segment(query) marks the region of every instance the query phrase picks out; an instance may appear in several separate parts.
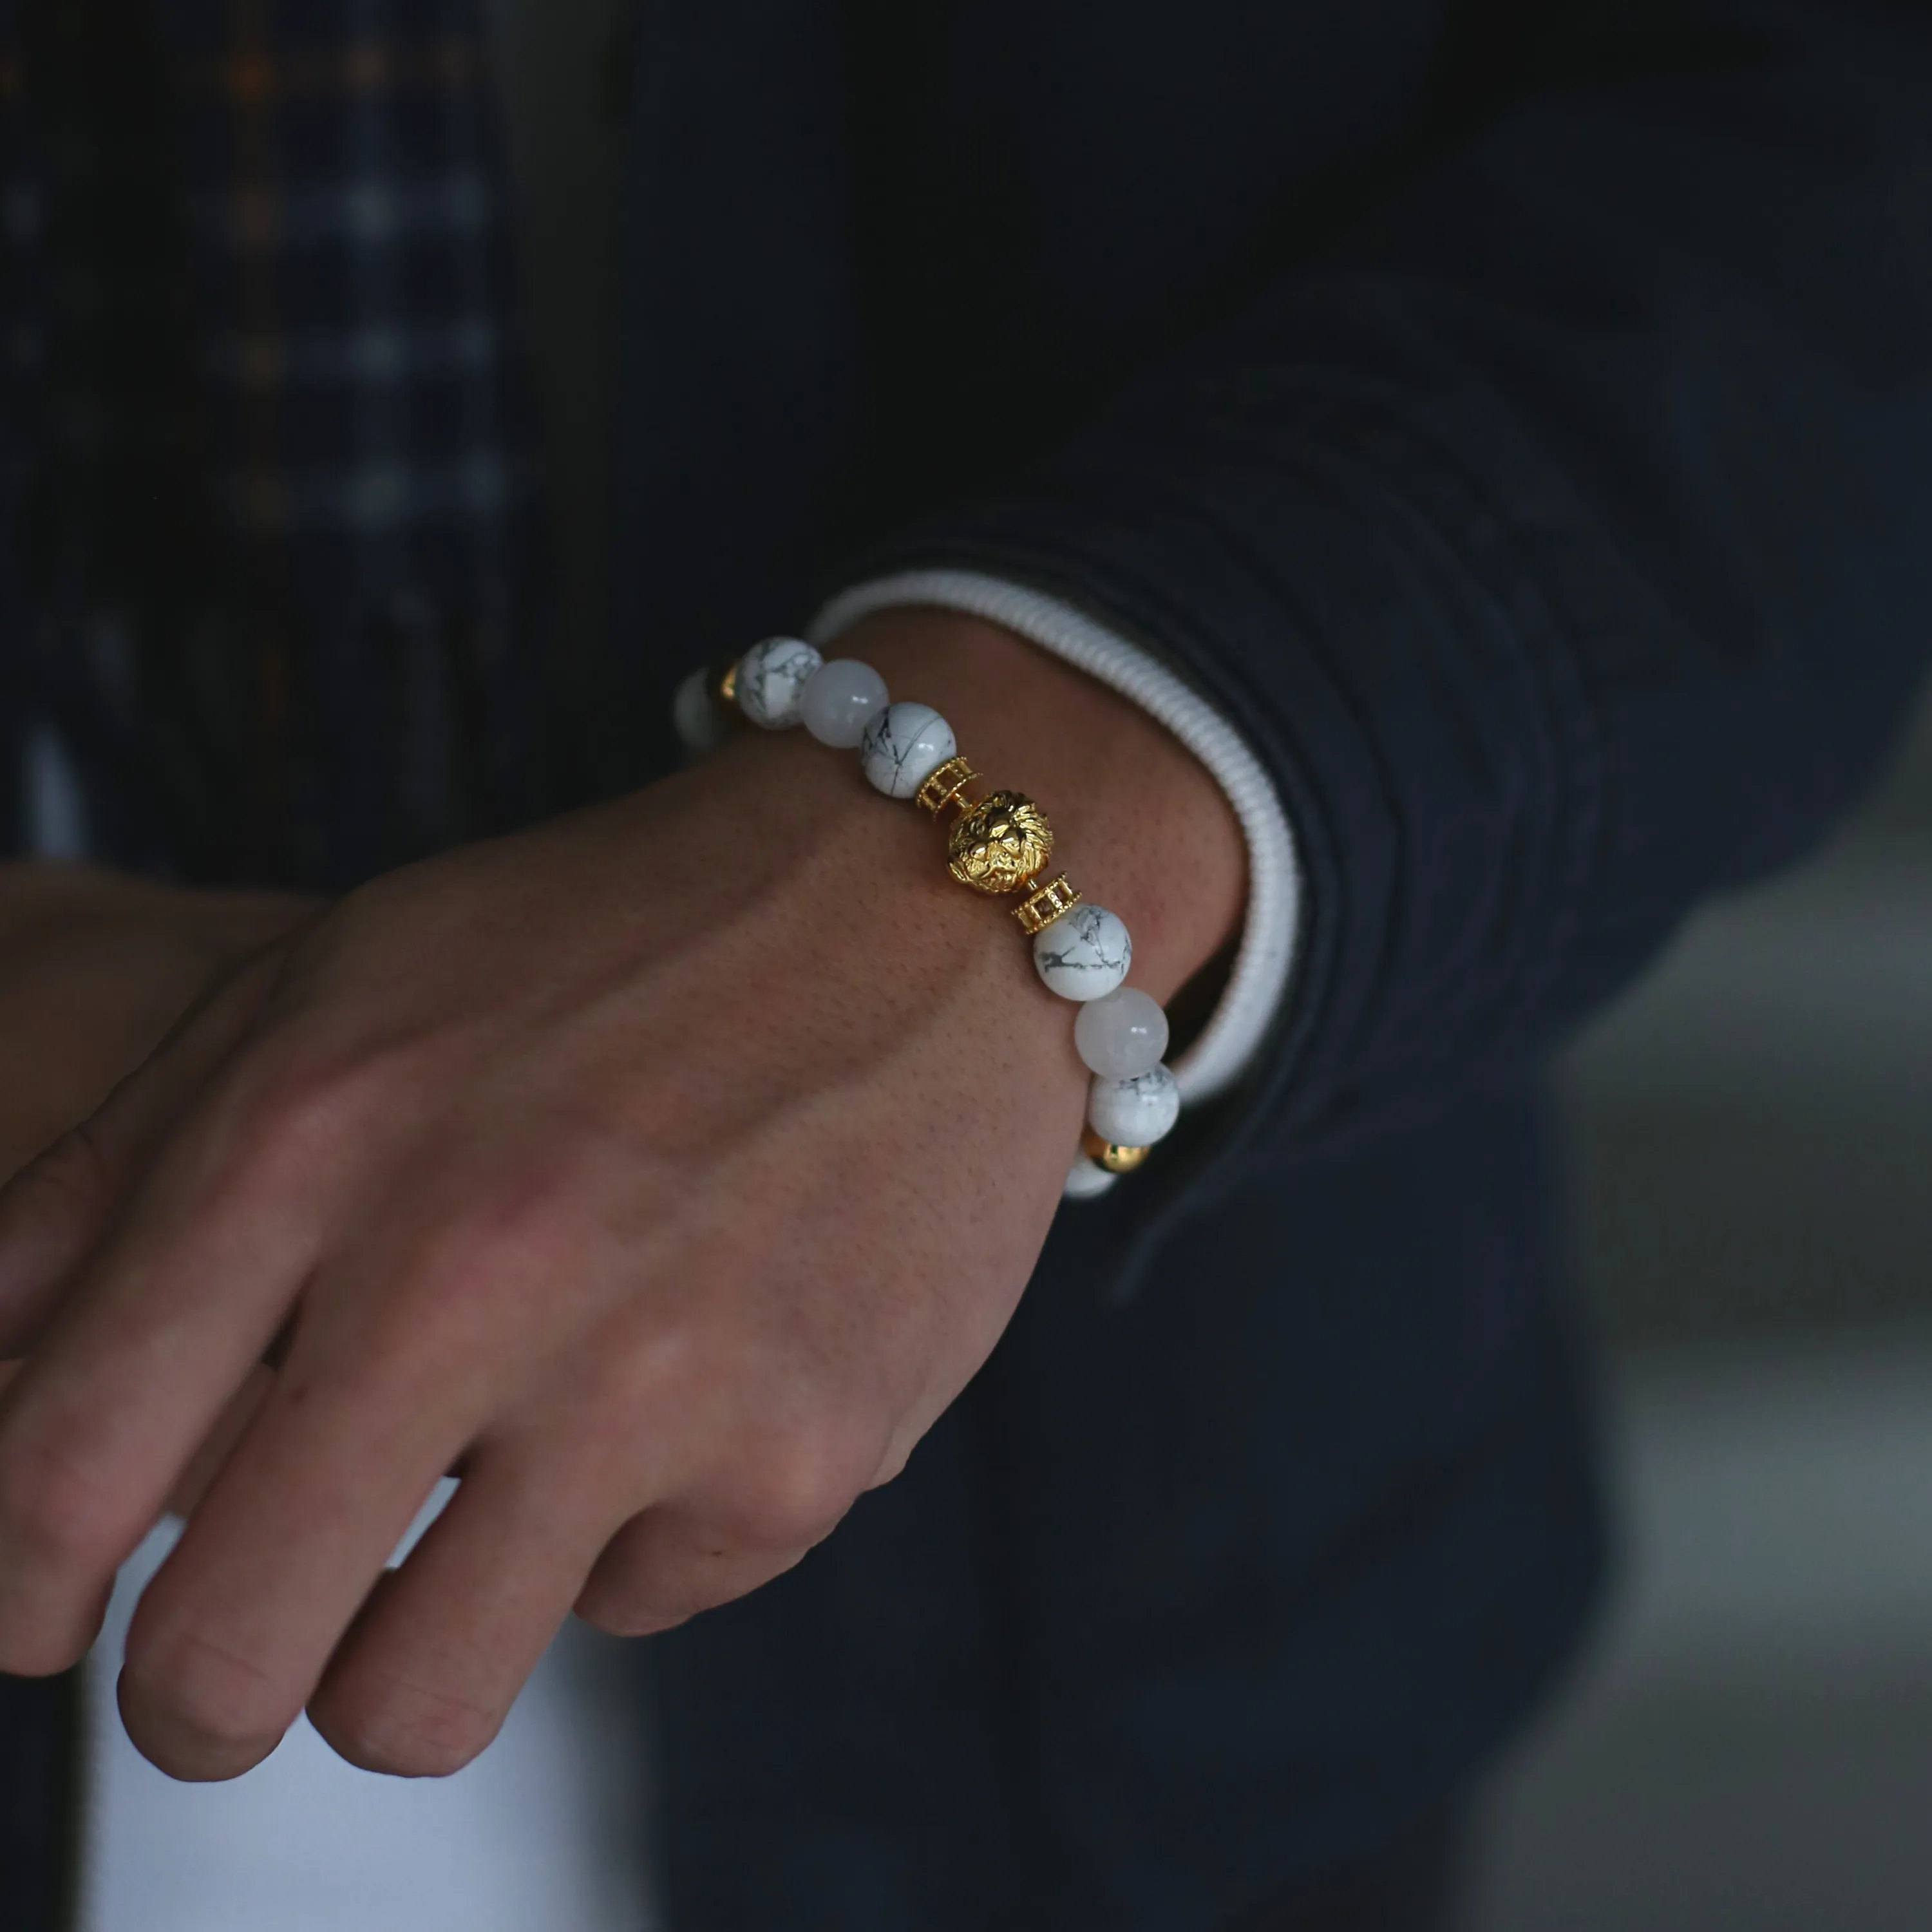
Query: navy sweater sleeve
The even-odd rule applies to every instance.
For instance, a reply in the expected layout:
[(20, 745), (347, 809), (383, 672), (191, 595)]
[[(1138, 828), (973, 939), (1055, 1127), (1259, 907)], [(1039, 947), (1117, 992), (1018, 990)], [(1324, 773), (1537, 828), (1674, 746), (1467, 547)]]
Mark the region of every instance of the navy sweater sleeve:
[(1155, 641), (1250, 730), (1294, 818), (1307, 862), (1310, 921), (1289, 1010), (1246, 1118), (1273, 1139), (1327, 1138), (1526, 1066), (1636, 970), (1700, 897), (1774, 866), (1818, 832), (1874, 766), (1932, 640), (1932, 21), (1900, 9), (1752, 0), (1702, 9), (1622, 1), (1527, 50), (1532, 71), (1487, 122), (1232, 325), (1135, 390), (1026, 476), (893, 545), (879, 562), (964, 562), (1039, 583)]
[(14, 532), (19, 512), (14, 482), (19, 473), (17, 445), (3, 408), (0, 410), (0, 862), (20, 856), (26, 832), (25, 760), (27, 696), (26, 621), (20, 586)]

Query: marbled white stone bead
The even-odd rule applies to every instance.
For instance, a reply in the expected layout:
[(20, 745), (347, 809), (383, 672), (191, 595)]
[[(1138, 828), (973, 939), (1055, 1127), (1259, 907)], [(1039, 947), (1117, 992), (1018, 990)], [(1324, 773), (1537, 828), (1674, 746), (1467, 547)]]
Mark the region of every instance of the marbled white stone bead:
[(1139, 1148), (1154, 1145), (1174, 1128), (1180, 1112), (1180, 1098), (1175, 1078), (1165, 1065), (1159, 1065), (1133, 1078), (1117, 1080), (1096, 1076), (1090, 1088), (1088, 1115), (1089, 1126), (1102, 1140), (1123, 1147)]
[(849, 749), (860, 746), (868, 724), (888, 705), (889, 696), (886, 682), (874, 668), (855, 659), (835, 659), (825, 663), (806, 684), (801, 702), (802, 719), (808, 732), (819, 742), (836, 748)]
[(914, 701), (892, 703), (867, 727), (860, 747), (865, 776), (878, 790), (896, 799), (910, 799), (937, 767), (956, 754), (958, 748), (952, 729), (932, 706)]
[(736, 701), (745, 717), (754, 724), (772, 731), (789, 728), (800, 722), (801, 701), (806, 685), (824, 662), (820, 653), (810, 644), (798, 638), (779, 637), (766, 639), (747, 651), (740, 662), (736, 681)]
[(1097, 904), (1083, 902), (1037, 934), (1033, 942), (1033, 958), (1040, 978), (1051, 991), (1072, 1001), (1087, 1002), (1100, 999), (1120, 988), (1130, 970), (1132, 944), (1126, 925), (1115, 914)]
[(1163, 1059), (1169, 1040), (1168, 1020), (1158, 1002), (1140, 988), (1126, 987), (1082, 1006), (1075, 1023), (1075, 1046), (1084, 1063), (1097, 1076), (1114, 1080), (1131, 1079), (1157, 1066)]

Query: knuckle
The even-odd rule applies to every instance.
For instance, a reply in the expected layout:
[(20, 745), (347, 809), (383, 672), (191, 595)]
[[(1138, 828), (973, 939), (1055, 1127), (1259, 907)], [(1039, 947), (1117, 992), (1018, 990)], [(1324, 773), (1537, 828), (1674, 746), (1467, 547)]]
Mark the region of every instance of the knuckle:
[(518, 1163), (493, 1172), (491, 1188), (476, 1204), (464, 1238), (470, 1249), (483, 1252), (550, 1253), (577, 1245), (580, 1238), (585, 1209), (584, 1192), (572, 1144), (567, 1140), (541, 1157), (523, 1153)]
[(775, 1438), (729, 1483), (712, 1515), (729, 1539), (754, 1550), (779, 1552), (794, 1550), (820, 1540), (848, 1510), (865, 1478), (845, 1444), (828, 1432), (796, 1432)]
[(352, 1132), (374, 1106), (376, 1078), (369, 1069), (345, 1064), (322, 1064), (280, 1072), (268, 1088), (264, 1106), (265, 1138), (270, 1146), (304, 1150), (333, 1144)]
[(73, 1444), (50, 1438), (44, 1431), (14, 1437), (0, 1457), (0, 1522), (17, 1561), (36, 1562), (64, 1569), (115, 1562), (128, 1535), (130, 1504), (98, 1475)]
[(9, 1208), (24, 1221), (63, 1228), (90, 1225), (102, 1213), (112, 1198), (115, 1186), (113, 1170), (94, 1124), (87, 1121), (68, 1132), (20, 1172), (9, 1186)]
[(473, 1761), (493, 1742), (502, 1724), (500, 1712), (455, 1693), (398, 1677), (385, 1677), (363, 1685), (324, 1690), (311, 1704), (311, 1720), (338, 1754), (361, 1769), (394, 1776), (427, 1778), (449, 1776)]
[(618, 1562), (600, 1563), (581, 1591), (574, 1608), (580, 1619), (610, 1636), (633, 1639), (659, 1634), (757, 1590), (803, 1559), (807, 1546), (800, 1543), (772, 1552), (748, 1550), (716, 1523), (705, 1523), (694, 1547), (681, 1536), (673, 1547), (648, 1553), (642, 1562), (634, 1550)]
[(274, 1166), (289, 1162), (305, 1170), (319, 1155), (352, 1141), (392, 1108), (406, 1081), (406, 1052), (400, 1048), (326, 1052), (297, 1036), (263, 1047), (240, 1091), (242, 1130), (238, 1141), (245, 1155)]
[(584, 1587), (574, 1606), (575, 1614), (584, 1622), (605, 1635), (626, 1639), (648, 1637), (677, 1627), (710, 1605), (676, 1607), (647, 1600), (637, 1589), (594, 1576)]
[(554, 1280), (571, 1281), (579, 1240), (568, 1214), (546, 1191), (542, 1202), (523, 1192), (514, 1178), (500, 1181), (493, 1175), (493, 1190), (428, 1225), (408, 1270), (408, 1287), (424, 1316), (445, 1312), (471, 1323), (480, 1284), (526, 1279), (532, 1272)]
[(531, 1280), (572, 1285), (580, 1280), (565, 1237), (541, 1241), (527, 1228), (518, 1245), (505, 1240), (488, 1209), (464, 1204), (442, 1213), (424, 1214), (398, 1253), (391, 1291), (364, 1330), (366, 1351), (362, 1369), (372, 1396), (410, 1400), (426, 1384), (448, 1386), (460, 1372), (497, 1377), (512, 1364), (526, 1362), (567, 1323), (558, 1310), (568, 1286), (548, 1300), (528, 1294)]

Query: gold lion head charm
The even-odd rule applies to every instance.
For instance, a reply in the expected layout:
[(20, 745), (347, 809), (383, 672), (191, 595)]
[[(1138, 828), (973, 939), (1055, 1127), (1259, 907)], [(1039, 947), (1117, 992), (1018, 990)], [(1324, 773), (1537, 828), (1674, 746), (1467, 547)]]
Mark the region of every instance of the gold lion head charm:
[(1045, 866), (1053, 850), (1052, 832), (1045, 814), (1032, 800), (1016, 792), (1000, 790), (990, 794), (962, 818), (951, 832), (947, 850), (950, 869), (958, 880), (978, 890), (995, 895), (1016, 890)]

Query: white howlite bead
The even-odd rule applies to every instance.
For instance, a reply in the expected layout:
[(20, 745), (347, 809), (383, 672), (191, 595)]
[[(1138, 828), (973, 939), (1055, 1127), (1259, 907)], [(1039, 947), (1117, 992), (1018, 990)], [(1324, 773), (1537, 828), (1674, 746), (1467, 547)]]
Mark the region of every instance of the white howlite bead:
[(1138, 1148), (1153, 1146), (1172, 1130), (1180, 1113), (1180, 1098), (1178, 1084), (1168, 1067), (1160, 1064), (1132, 1079), (1114, 1079), (1096, 1076), (1090, 1087), (1088, 1120), (1094, 1132), (1106, 1142), (1123, 1147)]
[[(1033, 943), (1034, 960), (1040, 978), (1051, 991), (1072, 1001), (1090, 1002), (1113, 993), (1125, 981), (1132, 960), (1132, 941), (1124, 922), (1114, 913), (1096, 904), (1082, 902), (1036, 934)], [(1160, 1059), (1157, 1052), (1149, 1064)]]
[(802, 719), (808, 733), (819, 742), (837, 748), (850, 749), (860, 745), (868, 724), (885, 710), (890, 699), (884, 679), (870, 666), (852, 658), (826, 662), (806, 683), (801, 701)]
[(688, 752), (697, 755), (715, 749), (729, 735), (729, 723), (710, 695), (710, 673), (702, 667), (692, 673), (679, 685), (674, 700), (673, 721), (678, 737)]
[(1084, 1005), (1075, 1022), (1075, 1044), (1082, 1060), (1098, 1077), (1117, 1081), (1130, 1080), (1160, 1065), (1170, 1039), (1168, 1022), (1160, 1004), (1138, 988), (1123, 988)]
[(745, 653), (738, 666), (736, 695), (740, 710), (751, 722), (766, 730), (778, 730), (795, 726), (800, 720), (800, 701), (807, 683), (823, 664), (821, 656), (810, 644), (797, 638), (777, 636), (760, 642)]
[(957, 746), (952, 728), (932, 707), (920, 703), (898, 702), (891, 704), (867, 727), (860, 745), (864, 774), (876, 788), (896, 799), (910, 799), (933, 771), (956, 754)]

